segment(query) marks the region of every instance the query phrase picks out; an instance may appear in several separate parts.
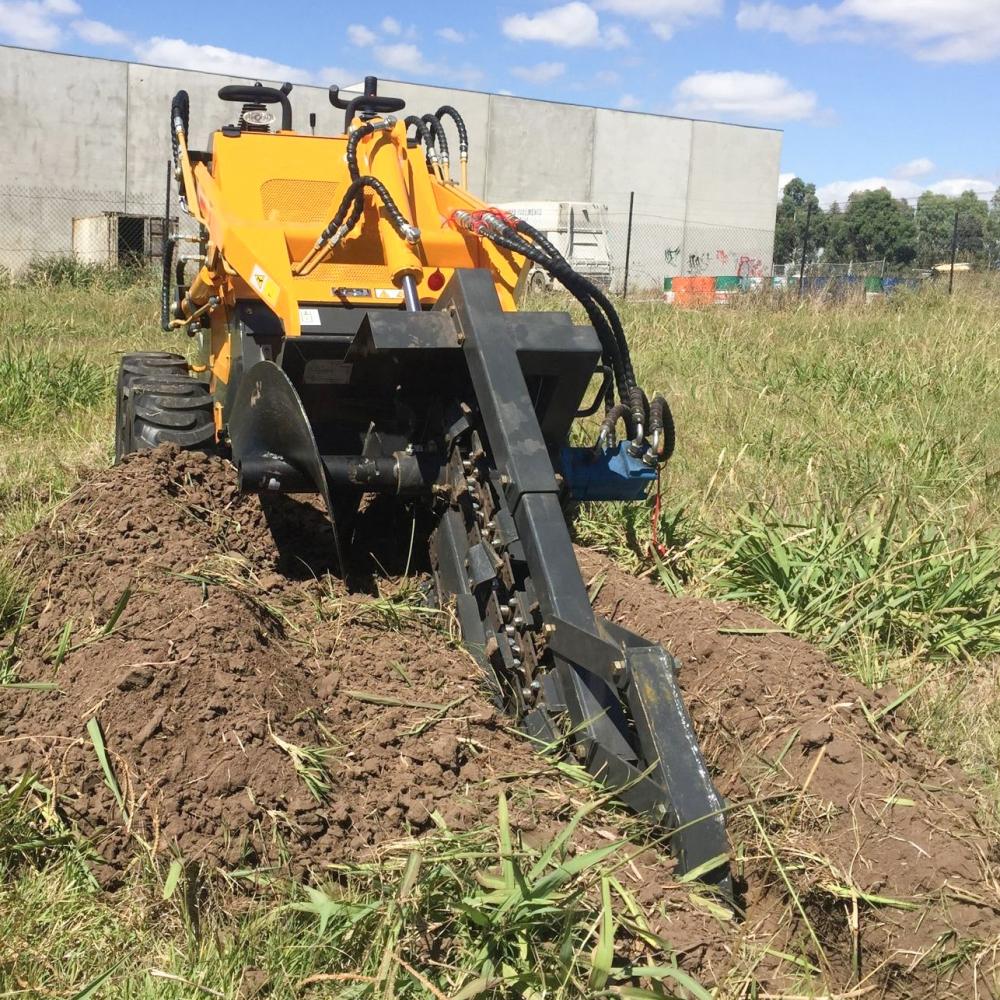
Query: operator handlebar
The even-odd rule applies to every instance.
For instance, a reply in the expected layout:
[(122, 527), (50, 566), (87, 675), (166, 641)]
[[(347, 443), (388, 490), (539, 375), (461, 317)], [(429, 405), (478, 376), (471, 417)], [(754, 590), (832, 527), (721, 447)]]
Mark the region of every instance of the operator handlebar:
[(288, 131), (292, 130), (292, 112), (288, 94), (292, 88), (292, 84), (285, 82), (280, 89), (264, 86), (260, 84), (248, 85), (228, 85), (221, 88), (218, 92), (218, 97), (225, 101), (243, 103), (280, 104), (282, 109), (281, 120), (281, 131)]

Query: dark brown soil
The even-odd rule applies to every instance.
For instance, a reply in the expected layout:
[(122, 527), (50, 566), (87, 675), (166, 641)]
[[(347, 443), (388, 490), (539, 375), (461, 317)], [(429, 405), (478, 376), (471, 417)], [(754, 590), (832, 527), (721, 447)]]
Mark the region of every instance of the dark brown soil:
[[(957, 953), (985, 951), (986, 959), (978, 974), (995, 987), (992, 950), (1000, 934), (1000, 898), (995, 880), (997, 849), (978, 828), (976, 800), (963, 771), (931, 753), (889, 712), (876, 721), (889, 700), (849, 679), (815, 648), (779, 632), (762, 616), (734, 605), (666, 596), (651, 583), (626, 575), (598, 553), (580, 550), (579, 563), (596, 594), (596, 607), (605, 615), (661, 643), (683, 663), (679, 679), (718, 787), (730, 803), (751, 802), (760, 826), (747, 809), (734, 811), (730, 827), (736, 855), (744, 857), (747, 912), (779, 949), (810, 936), (807, 917), (826, 955), (809, 942), (817, 965), (829, 964), (844, 987), (851, 981), (852, 952), (867, 986), (898, 975), (913, 995), (971, 996), (969, 980), (960, 976), (953, 993), (935, 976)], [(800, 898), (801, 910), (791, 903), (786, 876)], [(776, 927), (775, 916), (789, 918)]]
[[(286, 499), (263, 510), (258, 499), (237, 496), (233, 471), (220, 460), (162, 449), (93, 477), (23, 542), (17, 558), (35, 587), (32, 617), (19, 636), (19, 681), (55, 682), (58, 691), (0, 691), (0, 780), (31, 770), (54, 788), (65, 814), (97, 846), (102, 882), (114, 887), (142, 845), (211, 867), (279, 865), (300, 877), (331, 862), (365, 857), (443, 824), (456, 831), (492, 824), (501, 790), (511, 798), (515, 824), (527, 840), (542, 843), (576, 811), (583, 797), (514, 733), (484, 695), (475, 663), (458, 647), (446, 616), (428, 614), (397, 580), (408, 557), (411, 520), (387, 521), (376, 509), (355, 538), (350, 588), (324, 573), (324, 522), (313, 508)], [(828, 982), (851, 995), (966, 996), (977, 954), (1000, 935), (996, 892), (987, 860), (996, 853), (975, 826), (976, 807), (961, 772), (923, 750), (901, 725), (867, 721), (884, 703), (849, 680), (811, 647), (780, 634), (732, 634), (769, 626), (758, 616), (734, 607), (670, 597), (649, 583), (627, 576), (596, 552), (579, 553), (586, 577), (594, 580), (599, 611), (668, 646), (683, 662), (681, 680), (717, 783), (734, 808), (730, 822), (747, 919), (721, 922), (670, 877), (670, 863), (646, 853), (621, 876), (658, 915), (654, 925), (702, 978), (742, 996), (746, 974), (775, 991), (806, 978), (777, 952), (807, 953)], [(288, 748), (326, 747), (323, 802), (310, 793)], [(126, 804), (124, 816), (105, 782), (85, 724), (97, 718)], [(580, 844), (616, 835), (613, 816), (580, 830)], [(979, 958), (978, 982), (991, 981), (989, 956)], [(126, 587), (131, 593), (118, 621), (107, 627)]]

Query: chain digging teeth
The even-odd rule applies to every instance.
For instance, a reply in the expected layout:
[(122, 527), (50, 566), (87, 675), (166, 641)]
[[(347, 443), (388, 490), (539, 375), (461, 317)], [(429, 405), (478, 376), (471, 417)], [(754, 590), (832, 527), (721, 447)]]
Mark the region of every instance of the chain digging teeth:
[(502, 498), (495, 497), (491, 477), (484, 465), (485, 453), (474, 437), (455, 464), (454, 471), (458, 495), (467, 495), (466, 520), (470, 544), (481, 543), (494, 554), (497, 576), (491, 581), (492, 595), (486, 606), (484, 617), (487, 634), (495, 636), (495, 650), (491, 657), (492, 666), (507, 693), (510, 707), (519, 715), (537, 707), (543, 688), (539, 673), (544, 668), (539, 661), (545, 650), (545, 635), (534, 635), (534, 613), (526, 603), (530, 598), (531, 580), (519, 577), (524, 568), (512, 556), (498, 523), (497, 515), (502, 506)]

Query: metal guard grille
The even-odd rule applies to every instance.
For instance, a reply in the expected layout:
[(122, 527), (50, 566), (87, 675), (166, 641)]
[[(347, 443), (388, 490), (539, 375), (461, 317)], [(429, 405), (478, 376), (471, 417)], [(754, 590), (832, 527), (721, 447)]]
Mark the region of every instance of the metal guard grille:
[(261, 185), (261, 196), (264, 219), (272, 222), (303, 223), (326, 223), (337, 208), (335, 201), (341, 184), (335, 181), (274, 178), (266, 181)]

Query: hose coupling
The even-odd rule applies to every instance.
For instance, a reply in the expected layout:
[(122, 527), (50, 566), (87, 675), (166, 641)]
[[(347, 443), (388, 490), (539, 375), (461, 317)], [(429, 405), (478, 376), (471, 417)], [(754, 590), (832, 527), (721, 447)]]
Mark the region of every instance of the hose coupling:
[(421, 233), (419, 228), (408, 223), (404, 223), (401, 228), (401, 232), (406, 242), (411, 244), (415, 244), (420, 241)]
[(636, 426), (636, 434), (629, 444), (628, 451), (632, 457), (638, 457), (644, 454), (648, 447), (645, 438), (644, 428), (641, 422), (638, 422)]

